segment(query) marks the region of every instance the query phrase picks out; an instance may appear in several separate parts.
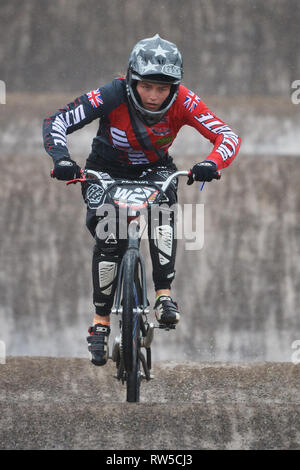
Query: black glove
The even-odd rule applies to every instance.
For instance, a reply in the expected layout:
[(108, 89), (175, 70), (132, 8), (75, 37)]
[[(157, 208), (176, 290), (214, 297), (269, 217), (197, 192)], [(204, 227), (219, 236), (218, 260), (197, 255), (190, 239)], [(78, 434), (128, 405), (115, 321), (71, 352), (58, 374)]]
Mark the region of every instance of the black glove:
[(54, 168), (52, 174), (53, 177), (58, 179), (59, 180), (70, 180), (81, 177), (81, 171), (80, 173), (81, 168), (76, 164), (76, 162), (68, 158), (62, 158), (60, 159), (55, 161)]
[(216, 178), (217, 174), (217, 166), (215, 162), (206, 160), (205, 161), (195, 164), (191, 170), (190, 171), (189, 180), (188, 178), (187, 184), (189, 185), (193, 184), (194, 181), (212, 181), (212, 179)]

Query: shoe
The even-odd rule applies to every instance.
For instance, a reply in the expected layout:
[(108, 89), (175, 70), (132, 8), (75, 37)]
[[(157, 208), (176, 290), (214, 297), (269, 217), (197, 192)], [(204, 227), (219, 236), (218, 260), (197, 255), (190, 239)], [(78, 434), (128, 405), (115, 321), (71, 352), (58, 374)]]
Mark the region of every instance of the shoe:
[(110, 332), (110, 328), (108, 325), (96, 324), (87, 330), (91, 335), (87, 337), (89, 356), (90, 354), (90, 359), (93, 364), (99, 366), (105, 365), (108, 359), (109, 351), (108, 341)]
[(157, 320), (160, 324), (165, 325), (175, 324), (179, 322), (180, 316), (177, 303), (173, 301), (171, 297), (166, 295), (162, 295), (157, 298), (154, 306), (155, 314)]

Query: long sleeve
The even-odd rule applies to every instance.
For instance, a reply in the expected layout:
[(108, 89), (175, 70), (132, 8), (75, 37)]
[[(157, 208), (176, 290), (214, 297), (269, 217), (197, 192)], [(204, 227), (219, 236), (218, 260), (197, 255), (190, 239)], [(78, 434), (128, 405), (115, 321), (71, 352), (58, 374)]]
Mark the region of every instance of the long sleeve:
[(51, 156), (54, 161), (61, 158), (70, 158), (69, 152), (67, 146), (67, 135), (83, 127), (98, 118), (102, 117), (102, 112), (101, 107), (103, 103), (101, 96), (101, 91), (100, 89), (94, 90), (77, 98), (71, 103), (60, 109), (54, 114), (43, 121), (43, 136), (45, 151)]
[(216, 116), (196, 94), (182, 86), (178, 98), (179, 103), (181, 106), (182, 117), (186, 124), (192, 126), (213, 144), (213, 149), (206, 159), (215, 162), (219, 170), (230, 165), (238, 153), (241, 143), (241, 139), (226, 123)]

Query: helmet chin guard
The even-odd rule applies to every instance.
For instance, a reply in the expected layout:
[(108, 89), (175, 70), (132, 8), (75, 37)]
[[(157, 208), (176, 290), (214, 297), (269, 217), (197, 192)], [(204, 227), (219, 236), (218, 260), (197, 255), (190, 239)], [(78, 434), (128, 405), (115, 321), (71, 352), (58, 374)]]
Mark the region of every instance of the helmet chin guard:
[[(153, 125), (161, 121), (163, 117), (177, 98), (178, 90), (183, 74), (182, 57), (175, 44), (162, 39), (157, 33), (154, 37), (145, 39), (138, 42), (132, 50), (129, 60), (126, 80), (127, 82), (127, 94), (131, 104), (147, 125)], [(170, 84), (171, 86), (170, 94), (158, 111), (151, 111), (144, 108), (139, 97), (136, 87), (137, 81), (146, 81), (155, 83)]]

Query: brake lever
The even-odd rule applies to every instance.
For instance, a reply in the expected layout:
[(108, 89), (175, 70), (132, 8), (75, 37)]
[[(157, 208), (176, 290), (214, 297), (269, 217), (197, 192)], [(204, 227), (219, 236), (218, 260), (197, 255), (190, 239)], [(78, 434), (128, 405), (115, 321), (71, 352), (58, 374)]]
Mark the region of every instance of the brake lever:
[[(221, 179), (221, 175), (220, 171), (216, 171), (218, 172), (215, 172), (215, 177), (213, 179), (219, 180)], [(202, 191), (204, 187), (205, 182), (204, 180), (202, 184), (200, 188), (199, 186), (200, 191)]]
[(86, 180), (85, 174), (82, 178), (78, 178), (71, 180), (68, 181), (67, 180), (66, 185), (75, 184), (78, 182), (85, 182)]
[[(82, 176), (81, 178), (77, 178), (72, 180), (67, 181), (66, 184), (67, 185), (72, 184), (76, 184), (78, 182), (82, 182), (86, 181), (86, 175), (85, 177), (83, 169), (80, 169), (80, 172)], [(54, 178), (54, 173), (53, 175), (54, 170), (52, 168), (50, 174), (51, 178)]]

